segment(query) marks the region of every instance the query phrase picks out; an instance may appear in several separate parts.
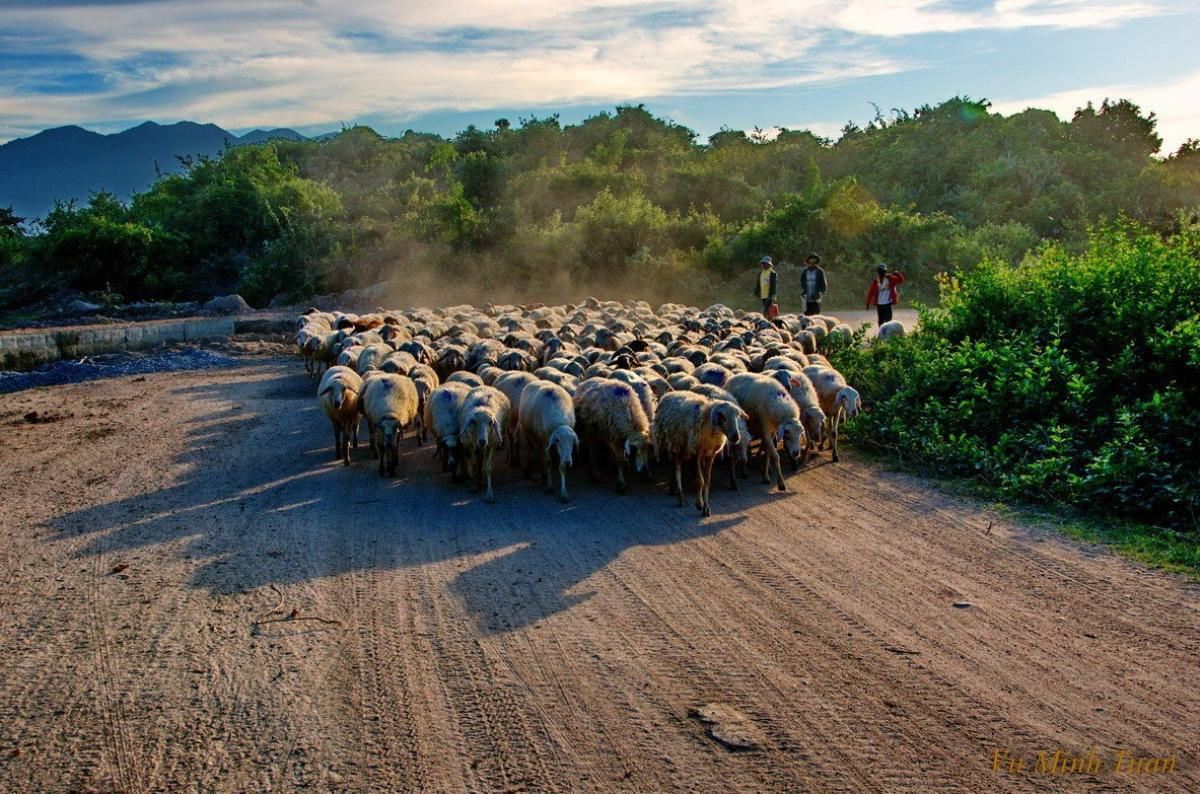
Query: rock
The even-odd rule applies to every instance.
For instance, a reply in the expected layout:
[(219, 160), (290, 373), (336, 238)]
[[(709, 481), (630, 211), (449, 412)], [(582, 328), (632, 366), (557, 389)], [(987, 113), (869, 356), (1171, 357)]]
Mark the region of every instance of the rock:
[(728, 749), (735, 751), (751, 751), (759, 749), (764, 742), (765, 737), (761, 729), (743, 714), (727, 704), (719, 703), (710, 703), (692, 710), (691, 715), (703, 723), (709, 725), (709, 735)]
[(287, 294), (281, 292), (274, 296), (269, 303), (268, 308), (274, 309), (287, 307), (291, 304)]
[(91, 303), (81, 300), (74, 300), (65, 307), (66, 312), (74, 314), (83, 314), (94, 313), (103, 309), (103, 305)]
[(250, 312), (252, 309), (249, 305), (240, 295), (234, 294), (216, 297), (210, 300), (203, 305), (204, 310), (216, 312), (224, 314), (238, 314)]
[(969, 608), (973, 605), (969, 602), (965, 601), (953, 602), (953, 607), (961, 609)]

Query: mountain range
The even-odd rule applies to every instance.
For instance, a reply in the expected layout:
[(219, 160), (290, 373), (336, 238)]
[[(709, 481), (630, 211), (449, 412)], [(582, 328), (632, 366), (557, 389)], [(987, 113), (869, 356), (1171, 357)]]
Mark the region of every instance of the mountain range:
[(0, 207), (11, 206), (17, 215), (31, 220), (45, 215), (53, 206), (55, 199), (85, 202), (92, 192), (103, 189), (125, 199), (151, 185), (158, 174), (181, 171), (180, 157), (218, 154), (227, 145), (235, 146), (258, 143), (273, 139), (306, 140), (304, 136), (290, 129), (256, 130), (238, 136), (216, 125), (182, 121), (168, 126), (150, 122), (113, 134), (100, 134), (74, 125), (48, 129), (26, 138), (15, 139), (0, 145)]

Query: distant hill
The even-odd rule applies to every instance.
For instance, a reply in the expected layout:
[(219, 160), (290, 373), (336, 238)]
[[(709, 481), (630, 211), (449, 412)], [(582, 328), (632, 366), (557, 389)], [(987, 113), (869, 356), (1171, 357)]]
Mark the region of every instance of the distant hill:
[(0, 207), (12, 206), (16, 215), (32, 219), (43, 216), (52, 208), (55, 199), (86, 201), (91, 192), (103, 189), (125, 198), (150, 186), (159, 171), (166, 173), (180, 170), (179, 156), (216, 155), (228, 144), (233, 146), (258, 143), (273, 139), (305, 140), (303, 136), (291, 129), (257, 130), (238, 136), (215, 125), (184, 121), (169, 125), (147, 122), (122, 132), (104, 135), (75, 126), (48, 129), (27, 138), (13, 140), (0, 146)]

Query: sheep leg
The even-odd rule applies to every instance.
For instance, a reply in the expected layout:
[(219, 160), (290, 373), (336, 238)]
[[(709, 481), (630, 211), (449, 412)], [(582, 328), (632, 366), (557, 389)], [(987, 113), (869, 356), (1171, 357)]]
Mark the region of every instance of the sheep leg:
[(843, 415), (842, 409), (839, 409), (831, 421), (831, 447), (832, 453), (831, 458), (833, 462), (839, 462), (838, 447), (838, 439), (839, 429)]
[(786, 485), (784, 480), (779, 452), (774, 446), (771, 447), (772, 459), (771, 463), (775, 474), (778, 491), (786, 491)]
[(708, 457), (704, 465), (704, 473), (703, 500), (704, 506), (702, 512), (702, 516), (706, 517), (711, 516), (710, 497), (712, 482), (712, 471), (716, 456)]
[(420, 414), (418, 414), (414, 421), (415, 421), (415, 426), (417, 446), (422, 446), (425, 441), (425, 432), (423, 420)]
[(732, 490), (739, 490), (739, 486), (736, 479), (737, 460), (735, 455), (730, 452), (726, 453), (729, 463), (729, 488)]
[(560, 491), (559, 496), (560, 502), (565, 503), (570, 501), (570, 495), (567, 486), (567, 482), (566, 465), (559, 459)]
[(361, 417), (356, 413), (350, 424), (350, 436), (354, 449), (358, 449), (358, 437), (360, 426)]
[(697, 497), (695, 503), (696, 508), (700, 511), (701, 516), (709, 515), (704, 499), (705, 489), (705, 463), (701, 457), (697, 457), (696, 462), (697, 488)]
[(675, 468), (673, 482), (675, 495), (677, 496), (677, 506), (683, 507), (683, 495), (682, 476), (683, 460), (677, 459), (674, 465)]
[(774, 442), (774, 436), (768, 424), (764, 420), (761, 435), (761, 452), (763, 456), (763, 463), (762, 484), (770, 484), (770, 474), (772, 462), (772, 455), (776, 454)]
[(483, 469), (486, 482), (486, 490), (485, 499), (488, 504), (494, 504), (496, 500), (493, 489), (493, 480), (494, 450), (489, 446), (484, 456), (484, 464)]
[(552, 465), (551, 454), (549, 450), (543, 450), (542, 457), (542, 483), (546, 493), (553, 493), (552, 478)]
[(350, 445), (349, 441), (350, 429), (350, 421), (342, 422), (340, 443), (341, 447), (341, 455), (344, 465), (350, 465)]
[(623, 461), (619, 461), (617, 465), (617, 492), (624, 495), (627, 491), (627, 483), (626, 483), (624, 470), (625, 466)]

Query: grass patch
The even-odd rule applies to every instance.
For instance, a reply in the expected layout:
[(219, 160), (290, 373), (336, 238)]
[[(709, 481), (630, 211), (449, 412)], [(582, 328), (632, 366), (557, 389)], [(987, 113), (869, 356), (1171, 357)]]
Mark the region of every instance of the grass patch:
[(1130, 522), (1101, 521), (1085, 518), (1060, 524), (1056, 527), (1065, 535), (1076, 540), (1102, 544), (1111, 548), (1121, 555), (1138, 561), (1151, 567), (1185, 574), (1194, 581), (1200, 581), (1200, 544), (1194, 536), (1168, 529), (1152, 527)]

